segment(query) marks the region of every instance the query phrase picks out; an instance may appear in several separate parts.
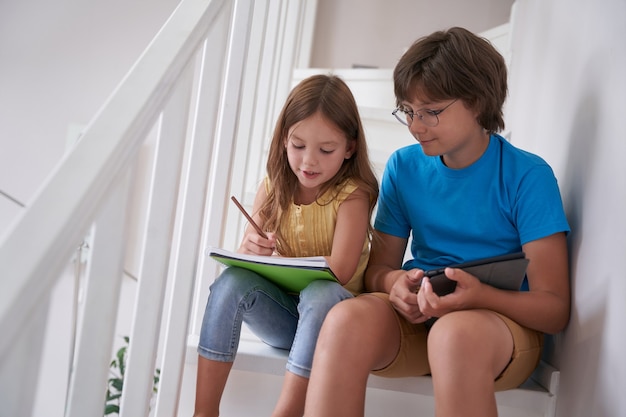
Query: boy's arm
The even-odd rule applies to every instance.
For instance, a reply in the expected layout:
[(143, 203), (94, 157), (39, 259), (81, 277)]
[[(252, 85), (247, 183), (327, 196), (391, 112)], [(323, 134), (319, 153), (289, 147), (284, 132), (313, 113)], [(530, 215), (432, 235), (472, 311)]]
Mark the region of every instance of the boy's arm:
[(365, 287), (367, 291), (384, 292), (389, 294), (389, 300), (397, 312), (413, 323), (420, 323), (426, 321), (429, 317), (425, 316), (420, 309), (416, 293), (423, 275), (423, 271), (419, 269), (413, 269), (408, 271), (401, 269), (402, 264), (408, 240), (383, 233), (377, 232), (373, 241), (372, 250), (366, 273)]
[(496, 297), (487, 298), (493, 305), (489, 306), (525, 326), (547, 333), (558, 333), (568, 324), (570, 312), (570, 287), (567, 243), (565, 233), (557, 233), (541, 239), (529, 242), (522, 247), (529, 261), (527, 273), (529, 291), (516, 293), (503, 292)]
[(365, 276), (365, 286), (368, 291), (390, 293), (392, 286), (401, 274), (406, 273), (401, 268), (408, 240), (380, 232), (375, 231), (368, 265)]
[(569, 319), (570, 309), (570, 291), (567, 247), (565, 234), (561, 232), (524, 244), (523, 249), (529, 261), (527, 272), (529, 291), (505, 291), (482, 283), (475, 277), (460, 269), (446, 268), (446, 276), (458, 282), (454, 293), (441, 297), (437, 296), (428, 283), (423, 286), (418, 297), (421, 302), (422, 310), (428, 315), (439, 317), (451, 311), (470, 309), (488, 309), (502, 314), (522, 325), (546, 333), (557, 333), (565, 327)]

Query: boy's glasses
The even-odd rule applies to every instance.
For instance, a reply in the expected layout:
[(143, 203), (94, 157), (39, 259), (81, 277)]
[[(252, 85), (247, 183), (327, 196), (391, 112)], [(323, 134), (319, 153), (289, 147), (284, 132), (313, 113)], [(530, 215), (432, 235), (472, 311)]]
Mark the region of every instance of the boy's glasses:
[(419, 110), (415, 112), (406, 110), (400, 107), (396, 108), (392, 113), (399, 122), (406, 126), (410, 127), (416, 116), (425, 126), (434, 127), (438, 125), (439, 121), (438, 116), (440, 114), (457, 101), (459, 99), (455, 99), (450, 103), (443, 108), (438, 110)]

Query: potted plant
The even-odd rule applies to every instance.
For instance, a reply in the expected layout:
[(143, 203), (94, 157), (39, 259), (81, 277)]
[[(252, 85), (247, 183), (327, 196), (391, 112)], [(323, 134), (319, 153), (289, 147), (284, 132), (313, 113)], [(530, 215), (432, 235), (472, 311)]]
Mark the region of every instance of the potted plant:
[[(127, 352), (129, 344), (129, 336), (124, 336), (125, 345), (118, 350), (110, 365), (110, 372), (111, 376), (108, 380), (104, 414), (105, 416), (112, 415), (119, 415), (121, 398), (123, 389), (127, 357)], [(158, 389), (158, 383), (160, 379), (160, 369), (156, 368), (153, 383), (153, 393), (156, 394)]]

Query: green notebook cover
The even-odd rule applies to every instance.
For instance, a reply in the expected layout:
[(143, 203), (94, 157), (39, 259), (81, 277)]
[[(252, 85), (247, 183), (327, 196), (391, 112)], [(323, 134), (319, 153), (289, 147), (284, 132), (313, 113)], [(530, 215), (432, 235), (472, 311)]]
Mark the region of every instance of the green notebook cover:
[(315, 257), (293, 258), (273, 256), (259, 256), (242, 254), (221, 249), (212, 248), (208, 250), (208, 255), (215, 260), (227, 266), (234, 266), (244, 268), (253, 271), (274, 283), (285, 290), (291, 292), (299, 292), (307, 286), (312, 281), (321, 279), (339, 282), (323, 257)]

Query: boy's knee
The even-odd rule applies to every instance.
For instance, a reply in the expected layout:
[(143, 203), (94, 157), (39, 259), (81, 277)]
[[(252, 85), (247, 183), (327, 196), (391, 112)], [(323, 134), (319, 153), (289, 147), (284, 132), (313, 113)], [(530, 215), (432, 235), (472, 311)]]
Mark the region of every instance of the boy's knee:
[(467, 310), (447, 314), (437, 320), (429, 332), (428, 341), (429, 358), (433, 366), (438, 358), (446, 362), (467, 360), (480, 362), (480, 358), (488, 357), (492, 349), (493, 341), (498, 339), (500, 328), (499, 318), (484, 310)]
[(346, 329), (350, 328), (354, 328), (359, 326), (360, 317), (353, 305), (354, 298), (334, 305), (329, 311), (324, 322), (324, 327), (340, 333), (345, 332)]
[(465, 314), (459, 314), (466, 311), (449, 313), (443, 316), (436, 321), (430, 330), (428, 338), (429, 350), (431, 346), (435, 349), (443, 348), (453, 346), (462, 346), (468, 343), (472, 344), (472, 339), (477, 336), (476, 327), (472, 324), (472, 320), (467, 318)]
[(349, 303), (350, 299), (346, 301), (339, 303), (332, 307), (323, 321), (319, 336), (318, 346), (332, 346), (341, 349), (354, 342), (357, 338), (350, 336), (355, 330), (355, 318), (352, 309), (343, 305)]

